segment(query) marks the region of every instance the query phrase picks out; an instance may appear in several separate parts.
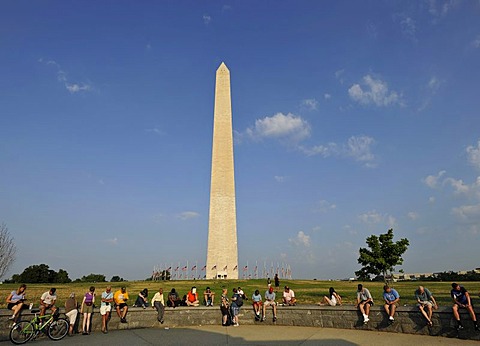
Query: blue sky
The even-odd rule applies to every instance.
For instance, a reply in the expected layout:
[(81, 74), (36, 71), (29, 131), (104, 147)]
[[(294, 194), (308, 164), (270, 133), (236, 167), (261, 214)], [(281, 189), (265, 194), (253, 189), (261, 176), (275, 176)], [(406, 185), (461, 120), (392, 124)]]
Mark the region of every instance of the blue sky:
[(266, 263), (289, 263), (295, 278), (346, 278), (358, 269), (358, 249), (365, 245), (365, 237), (394, 228), (396, 239), (406, 237), (411, 241), (402, 267), (407, 273), (470, 269), (479, 267), (480, 219), (480, 1), (182, 1), (178, 2), (132, 1), (2, 1), (0, 15), (0, 222), (6, 223), (18, 246), (17, 258), (8, 276), (30, 265), (44, 263), (56, 270), (63, 267), (74, 278), (94, 272), (133, 280), (148, 277), (154, 265), (196, 263), (203, 267), (206, 255), (215, 71), (223, 60), (231, 70), (240, 266)]

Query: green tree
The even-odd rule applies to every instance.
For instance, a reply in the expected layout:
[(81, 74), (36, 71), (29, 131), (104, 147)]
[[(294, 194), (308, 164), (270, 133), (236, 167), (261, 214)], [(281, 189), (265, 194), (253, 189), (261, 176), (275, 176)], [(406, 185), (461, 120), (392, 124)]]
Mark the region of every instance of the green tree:
[(73, 280), (70, 279), (67, 271), (60, 268), (56, 276), (56, 281), (54, 282), (61, 283), (69, 283)]
[(111, 282), (123, 282), (124, 280), (124, 279), (117, 275), (116, 275), (112, 277), (110, 281)]
[(20, 275), (20, 281), (24, 283), (49, 283), (52, 278), (52, 273), (48, 265), (44, 264), (38, 265), (32, 265), (24, 269), (24, 270)]
[(81, 280), (83, 282), (106, 282), (106, 278), (105, 275), (101, 274), (95, 274), (91, 273), (91, 274), (82, 277)]
[(360, 280), (369, 280), (371, 275), (383, 275), (385, 280), (387, 278), (387, 274), (391, 273), (396, 265), (400, 265), (404, 262), (402, 257), (409, 245), (408, 239), (404, 238), (396, 242), (393, 242), (394, 235), (393, 233), (393, 229), (389, 229), (386, 233), (379, 236), (373, 235), (370, 236), (365, 240), (369, 248), (360, 248), (358, 262), (363, 267), (355, 273)]

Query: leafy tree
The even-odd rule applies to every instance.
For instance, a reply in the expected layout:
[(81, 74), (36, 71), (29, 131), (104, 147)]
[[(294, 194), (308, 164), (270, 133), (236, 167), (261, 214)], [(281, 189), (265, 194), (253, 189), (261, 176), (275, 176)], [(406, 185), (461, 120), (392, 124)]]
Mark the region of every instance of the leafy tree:
[(82, 277), (81, 280), (83, 282), (106, 282), (106, 278), (105, 275), (101, 274), (95, 274), (91, 273), (91, 274)]
[(389, 229), (386, 234), (381, 234), (380, 236), (372, 235), (367, 238), (366, 242), (369, 248), (360, 248), (359, 251), (360, 256), (357, 262), (363, 266), (360, 270), (355, 272), (355, 273), (360, 280), (369, 280), (371, 275), (378, 275), (382, 274), (386, 279), (388, 273), (390, 273), (394, 270), (394, 266), (403, 264), (403, 260), (402, 256), (410, 245), (408, 239), (404, 238), (396, 242), (393, 242), (394, 235), (393, 233), (393, 229)]
[(111, 282), (122, 282), (125, 280), (117, 275), (116, 275), (112, 277), (110, 281)]
[(24, 283), (49, 283), (53, 278), (53, 274), (48, 265), (44, 264), (38, 265), (32, 265), (24, 269), (24, 270), (20, 275), (20, 281)]
[(56, 274), (56, 278), (55, 282), (60, 283), (69, 283), (72, 281), (69, 277), (68, 272), (62, 269), (59, 269), (58, 273)]
[(6, 273), (15, 259), (16, 247), (12, 237), (11, 236), (5, 223), (1, 223), (0, 226), (0, 279)]

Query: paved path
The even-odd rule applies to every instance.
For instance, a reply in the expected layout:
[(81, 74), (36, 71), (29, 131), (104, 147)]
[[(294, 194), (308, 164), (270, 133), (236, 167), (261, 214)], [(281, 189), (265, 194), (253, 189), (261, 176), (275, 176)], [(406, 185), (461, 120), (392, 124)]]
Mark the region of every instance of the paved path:
[[(113, 331), (106, 335), (96, 332), (88, 336), (78, 335), (54, 342), (43, 337), (26, 345), (49, 345), (53, 346), (62, 345), (161, 345), (257, 345), (322, 345), (343, 346), (366, 345), (371, 346), (388, 344), (389, 346), (402, 345), (420, 345), (425, 346), (432, 345), (452, 345), (479, 345), (479, 341), (464, 340), (441, 337), (379, 332), (307, 327), (277, 326), (244, 326), (235, 327), (205, 326), (164, 329), (140, 329), (117, 331)], [(2, 346), (9, 344), (9, 342), (4, 342)]]

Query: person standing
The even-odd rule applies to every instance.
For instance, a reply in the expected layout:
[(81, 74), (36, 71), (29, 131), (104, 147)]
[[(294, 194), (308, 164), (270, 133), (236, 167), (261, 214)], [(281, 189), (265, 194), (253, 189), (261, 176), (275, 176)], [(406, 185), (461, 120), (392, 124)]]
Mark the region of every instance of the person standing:
[(238, 293), (237, 289), (233, 287), (233, 294), (231, 300), (231, 306), (230, 306), (232, 317), (232, 322), (234, 327), (238, 327), (239, 325), (238, 315), (239, 315), (240, 308), (243, 304), (243, 298)]
[(79, 312), (83, 314), (82, 334), (85, 335), (89, 335), (90, 333), (90, 324), (91, 316), (93, 312), (93, 306), (95, 299), (95, 287), (91, 286), (88, 291), (84, 296), (81, 307), (81, 311)]
[(400, 296), (396, 290), (392, 288), (387, 285), (384, 285), (384, 290), (383, 297), (385, 302), (384, 307), (386, 312), (389, 317), (390, 324), (394, 322), (394, 316), (399, 299), (400, 301)]
[(357, 303), (356, 305), (361, 312), (363, 316), (365, 324), (369, 322), (369, 316), (370, 308), (374, 303), (373, 304), (373, 299), (368, 289), (364, 288), (362, 284), (358, 284), (357, 289)]
[(275, 288), (278, 289), (280, 285), (278, 274), (275, 274), (274, 278)]
[(151, 301), (152, 308), (156, 309), (158, 314), (157, 319), (162, 325), (165, 321), (163, 320), (164, 316), (165, 305), (163, 293), (163, 288), (159, 288), (159, 290), (153, 297)]
[(452, 283), (451, 297), (452, 297), (454, 304), (452, 308), (454, 316), (457, 322), (457, 330), (461, 330), (464, 329), (460, 319), (459, 310), (461, 308), (465, 308), (469, 313), (471, 318), (474, 323), (475, 330), (480, 330), (477, 322), (475, 312), (472, 305), (470, 296), (467, 290), (462, 286), (456, 283)]
[(415, 298), (417, 301), (417, 306), (421, 312), (423, 316), (427, 319), (427, 325), (431, 328), (433, 325), (432, 316), (433, 312), (432, 310), (438, 308), (436, 301), (432, 294), (428, 289), (423, 287), (424, 286), (419, 286), (415, 293)]
[(113, 294), (111, 291), (111, 286), (107, 286), (105, 291), (103, 293), (102, 291), (101, 300), (100, 313), (102, 317), (102, 331), (104, 334), (108, 333), (108, 325), (107, 327), (108, 322), (111, 312), (111, 308), (114, 300), (113, 298)]
[(25, 296), (25, 292), (27, 287), (25, 284), (22, 284), (16, 291), (12, 291), (6, 300), (7, 304), (7, 309), (14, 311), (11, 317), (9, 317), (9, 320), (13, 320), (14, 323), (16, 323), (21, 310), (24, 309), (28, 308), (28, 305), (24, 304), (25, 299), (26, 300)]
[(78, 303), (75, 297), (75, 293), (72, 292), (69, 297), (65, 302), (65, 314), (67, 317), (69, 321), (69, 331), (68, 335), (73, 337), (74, 332), (74, 328), (76, 321), (78, 313)]
[(225, 287), (222, 291), (220, 308), (222, 315), (222, 326), (228, 326), (229, 324), (229, 320), (230, 312), (229, 314), (230, 306), (228, 296), (228, 291)]

